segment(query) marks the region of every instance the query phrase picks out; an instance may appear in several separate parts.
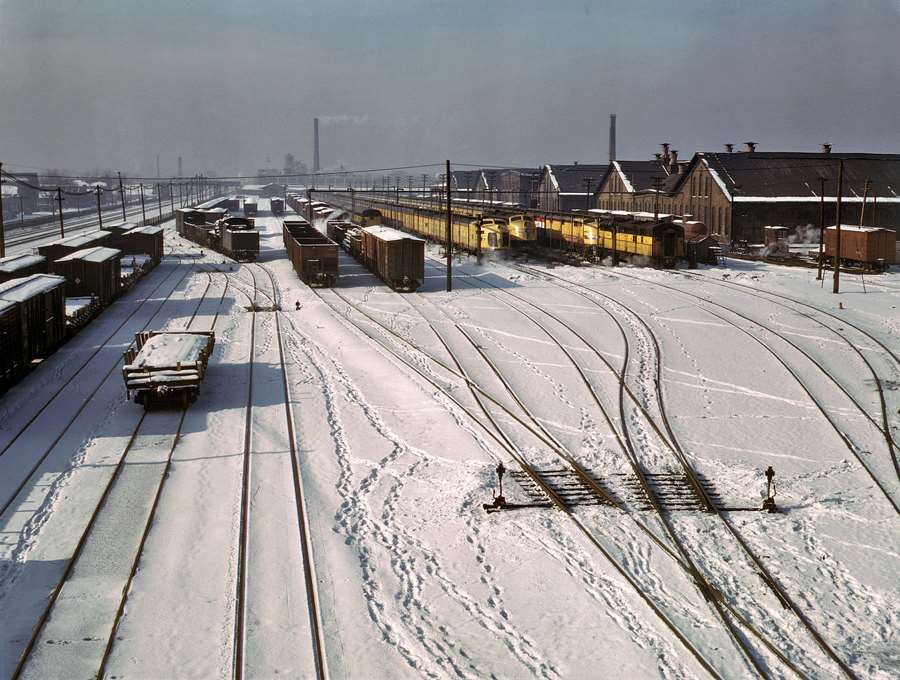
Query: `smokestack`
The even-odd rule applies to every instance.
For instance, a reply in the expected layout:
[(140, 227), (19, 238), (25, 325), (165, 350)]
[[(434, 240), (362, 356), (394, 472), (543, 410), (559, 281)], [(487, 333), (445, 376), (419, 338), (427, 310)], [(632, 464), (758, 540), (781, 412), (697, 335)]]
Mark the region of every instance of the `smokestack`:
[(662, 143), (661, 145), (662, 151), (661, 156), (664, 164), (668, 164), (669, 160), (669, 149), (670, 143)]
[(726, 152), (728, 153), (732, 153), (733, 151), (734, 145), (731, 143), (725, 143), (724, 146)]
[(177, 175), (179, 178), (182, 177), (182, 157), (178, 155), (177, 164)]
[(823, 143), (821, 146), (821, 152), (824, 154), (830, 154), (832, 149), (832, 144), (830, 143)]
[(610, 114), (609, 141), (609, 160), (611, 164), (616, 159), (616, 114)]
[(755, 151), (756, 149), (757, 143), (755, 142), (750, 141), (744, 143), (746, 147), (746, 152), (751, 153)]
[(314, 119), (314, 156), (313, 171), (317, 173), (320, 169), (320, 163), (319, 138), (319, 120), (316, 116)]
[(678, 150), (671, 150), (670, 155), (669, 173), (671, 174), (678, 171)]

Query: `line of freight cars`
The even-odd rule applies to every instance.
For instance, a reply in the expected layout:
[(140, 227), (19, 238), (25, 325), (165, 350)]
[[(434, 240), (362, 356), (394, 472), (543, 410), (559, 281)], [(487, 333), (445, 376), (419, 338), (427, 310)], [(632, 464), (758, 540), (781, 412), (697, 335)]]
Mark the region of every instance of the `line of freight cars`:
[[(4, 391), (26, 373), (36, 361), (47, 357), (100, 311), (111, 303), (132, 283), (161, 260), (163, 252), (163, 229), (158, 227), (137, 227), (126, 223), (103, 230), (61, 239), (38, 247), (38, 254), (13, 256), (0, 260), (0, 392)], [(127, 277), (122, 275), (123, 269), (132, 270)]]
[(255, 261), (259, 253), (259, 232), (255, 229), (253, 220), (247, 217), (228, 217), (225, 208), (204, 209), (190, 208), (176, 209), (176, 230), (179, 235), (199, 245), (224, 254), (238, 261)]
[[(655, 216), (651, 214), (608, 211), (593, 211), (589, 214), (573, 212), (525, 211), (511, 207), (474, 205), (467, 202), (455, 202), (451, 208), (452, 238), (454, 246), (472, 252), (482, 252), (501, 251), (532, 246), (537, 243), (555, 250), (572, 252), (583, 258), (591, 260), (601, 259), (615, 250), (617, 257), (664, 267), (672, 266), (685, 255), (685, 227), (671, 215)], [(446, 241), (446, 209), (429, 200), (405, 198), (401, 199), (334, 192), (326, 195), (330, 202), (353, 213), (352, 218), (364, 225), (378, 223), (399, 228), (442, 243)]]

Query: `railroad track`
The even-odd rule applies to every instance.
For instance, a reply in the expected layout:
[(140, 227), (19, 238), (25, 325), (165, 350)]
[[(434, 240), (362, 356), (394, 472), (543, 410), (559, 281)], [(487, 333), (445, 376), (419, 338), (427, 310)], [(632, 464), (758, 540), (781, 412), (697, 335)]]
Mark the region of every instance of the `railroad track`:
[[(31, 464), (25, 476), (15, 489), (4, 498), (0, 507), (0, 516), (4, 515), (44, 462), (92, 401), (98, 390), (109, 378), (120, 365), (121, 355), (117, 354), (115, 362), (101, 376), (95, 387), (89, 390), (74, 413), (55, 437), (40, 454), (35, 455), (33, 450), (29, 451)], [(78, 372), (62, 384), (54, 394), (28, 422), (19, 430), (14, 439), (10, 442), (0, 451), (0, 455), (4, 455), (14, 443), (19, 440), (37, 418), (63, 391), (80, 373), (91, 359), (89, 358), (78, 370)], [(153, 314), (149, 319), (138, 331), (147, 330), (162, 310), (176, 289), (192, 270), (188, 269), (182, 275), (170, 293), (159, 302)], [(115, 332), (106, 339), (103, 345), (92, 353), (91, 357), (95, 356), (115, 334)], [(120, 330), (137, 310), (134, 311), (116, 330)], [(148, 302), (148, 297), (139, 308)]]
[[(709, 512), (714, 512), (755, 568), (760, 577), (784, 608), (791, 610), (816, 643), (841, 669), (849, 677), (855, 677), (849, 668), (796, 605), (736, 530), (726, 515), (709, 496), (671, 427), (663, 401), (662, 378), (662, 355), (657, 336), (642, 318), (632, 313), (649, 335), (655, 348), (654, 380), (660, 415), (666, 430), (665, 436), (649, 413), (631, 393), (632, 399), (659, 439), (672, 453), (698, 497)], [(619, 409), (623, 432), (620, 436), (595, 389), (568, 349), (537, 319), (515, 306), (509, 305), (538, 326), (567, 356), (580, 375), (630, 463), (634, 474), (640, 479), (642, 488), (669, 531), (667, 532), (677, 546), (682, 542), (669, 523), (655, 492), (655, 486), (644, 471), (628, 432), (624, 397), (628, 389), (626, 379), (629, 350), (627, 335), (620, 321), (607, 309), (593, 300), (587, 299), (607, 313), (618, 328), (625, 346), (625, 355), (621, 370), (617, 372), (610, 362), (580, 333), (567, 322), (545, 308), (485, 280), (477, 279), (482, 289), (486, 286), (500, 291), (493, 296), (505, 295), (510, 296), (541, 312), (567, 329), (574, 335), (606, 365), (609, 370), (619, 377)], [(700, 585), (709, 582), (698, 573), (696, 577)], [(762, 669), (757, 666), (757, 671), (764, 675)], [(466, 285), (474, 285), (464, 278)], [(686, 554), (682, 554), (693, 567)]]
[[(808, 618), (792, 599), (738, 532), (726, 514), (713, 502), (690, 462), (671, 425), (664, 402), (662, 383), (662, 354), (657, 335), (641, 317), (610, 296), (588, 288), (592, 292), (609, 300), (631, 315), (649, 336), (654, 347), (654, 380), (659, 412), (668, 437), (664, 437), (657, 426), (651, 424), (662, 442), (668, 447), (708, 510), (716, 514), (746, 556), (755, 567), (760, 577), (785, 608), (791, 610), (818, 645), (841, 669), (849, 677), (855, 677), (852, 671), (822, 636)], [(575, 334), (590, 348), (590, 343), (568, 324), (553, 313), (504, 289), (500, 289), (504, 293), (517, 298), (548, 315)], [(626, 334), (620, 323), (610, 311), (587, 296), (582, 296), (605, 311), (617, 325), (627, 346)], [(620, 375), (621, 383), (624, 389), (626, 360)], [(647, 412), (643, 411), (645, 418), (652, 419)], [(620, 411), (622, 405), (620, 390)], [(601, 355), (601, 360), (608, 364)]]
[[(171, 466), (172, 457), (178, 444), (187, 409), (180, 409), (174, 412), (151, 413), (144, 410), (138, 420), (93, 511), (59, 580), (53, 589), (18, 659), (12, 678), (39, 677), (58, 672), (62, 665), (85, 662), (89, 652), (82, 649), (76, 662), (65, 656), (65, 646), (38, 644), (46, 633), (54, 614), (58, 614), (63, 626), (74, 619), (86, 631), (92, 627), (83, 615), (83, 608), (96, 613), (112, 604), (107, 597), (79, 598), (79, 580), (84, 580), (88, 589), (97, 585), (91, 574), (76, 574), (83, 561), (88, 571), (105, 563), (104, 578), (121, 586), (108, 634), (104, 640), (94, 628), (93, 635), (81, 638), (82, 643), (88, 642), (96, 653), (98, 666), (95, 677), (103, 678), (125, 607), (128, 595), (142, 555)], [(112, 558), (107, 554), (110, 531), (136, 545), (127, 553), (135, 555), (129, 562)], [(136, 488), (148, 493), (152, 500), (145, 508), (132, 497)], [(166, 439), (166, 454), (160, 455), (158, 432), (173, 432)], [(204, 300), (207, 287), (187, 327), (191, 327)], [(60, 599), (67, 584), (75, 591), (75, 595)], [(112, 570), (127, 568), (127, 573), (110, 574), (110, 563)], [(142, 436), (149, 440), (141, 446), (137, 444)], [(211, 328), (215, 326), (219, 314), (218, 309)], [(217, 305), (220, 310), (224, 299), (224, 294)], [(64, 633), (72, 635), (71, 628)]]
[[(699, 662), (713, 677), (722, 677), (642, 589), (638, 583), (572, 511), (536, 469), (531, 466), (484, 404), (489, 402), (503, 410), (505, 414), (524, 427), (552, 450), (556, 446), (536, 428), (531, 427), (512, 411), (502, 406), (499, 400), (485, 391), (465, 372), (455, 355), (451, 352), (456, 370), (412, 344), (405, 338), (332, 289), (336, 296), (382, 329), (447, 371), (463, 379), (482, 410), (494, 429), (488, 428), (476, 414), (459, 400), (450, 389), (410, 359), (380, 340), (364, 326), (345, 316), (337, 306), (328, 301), (322, 291), (314, 290), (318, 297), (338, 314), (437, 388), (466, 414), (522, 468), (523, 472), (550, 500), (553, 505), (565, 513), (585, 536), (611, 563)], [(750, 634), (799, 677), (807, 676), (773, 644), (713, 587), (707, 584), (706, 591)], [(629, 515), (632, 520), (687, 573), (693, 577), (696, 573), (663, 543), (634, 517)], [(747, 654), (754, 654), (739, 637), (736, 643)], [(557, 450), (558, 454), (565, 458), (564, 452)]]
[[(733, 308), (672, 286), (617, 272), (621, 276), (663, 288), (726, 311), (777, 336), (805, 357), (813, 366), (842, 392), (860, 413), (885, 439), (893, 466), (900, 480), (897, 455), (897, 446), (890, 432), (890, 423), (884, 410), (885, 427), (880, 426), (844, 386), (824, 367), (797, 344), (775, 329)], [(900, 504), (891, 494), (870, 464), (860, 454), (861, 447), (857, 447), (849, 436), (839, 425), (803, 379), (776, 351), (751, 332), (715, 310), (699, 306), (707, 313), (741, 332), (765, 350), (790, 374), (815, 406), (896, 512), (900, 515)], [(621, 306), (620, 302), (595, 289), (548, 272), (520, 265), (512, 267), (534, 276), (561, 281), (571, 286), (612, 301)], [(877, 386), (881, 403), (884, 404), (883, 388), (879, 380)]]

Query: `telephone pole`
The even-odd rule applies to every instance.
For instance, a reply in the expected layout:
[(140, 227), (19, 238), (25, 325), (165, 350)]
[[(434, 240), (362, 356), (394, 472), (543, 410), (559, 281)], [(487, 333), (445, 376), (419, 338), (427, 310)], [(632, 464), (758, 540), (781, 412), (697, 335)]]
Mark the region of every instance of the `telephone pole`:
[(64, 238), (64, 223), (62, 201), (63, 203), (61, 187), (57, 187), (57, 199), (59, 215), (60, 231), (60, 238)]
[[(5, 257), (5, 235), (3, 217), (2, 192), (2, 189), (0, 189), (0, 258)], [(2, 178), (2, 162), (0, 162), (0, 178)]]
[(158, 211), (160, 223), (162, 220), (162, 213), (161, 200), (160, 185), (158, 182), (156, 185), (156, 190), (158, 206)]
[(121, 203), (122, 215), (122, 219), (124, 223), (126, 220), (126, 212), (125, 199), (124, 188), (120, 171), (118, 175), (119, 186)]
[(594, 178), (588, 177), (581, 181), (586, 188), (585, 203), (585, 209), (587, 212), (590, 208), (590, 189)]
[(98, 216), (99, 228), (102, 229), (102, 220), (101, 197), (101, 187), (97, 185), (96, 190), (96, 194), (97, 210)]
[(142, 227), (146, 222), (146, 218), (144, 196), (144, 192), (143, 183), (140, 183), (139, 187), (140, 189), (140, 198), (142, 214)]
[(653, 177), (654, 189), (654, 222), (659, 222), (659, 194), (661, 189), (662, 177)]
[(175, 210), (174, 205), (174, 190), (173, 183), (171, 182), (169, 183), (170, 191), (170, 205), (172, 214), (174, 215)]
[(864, 183), (864, 194), (861, 209), (859, 221), (859, 225), (861, 228), (864, 224), (864, 220), (866, 205), (866, 203), (871, 182), (869, 179), (866, 179)]
[(446, 173), (445, 178), (446, 200), (446, 271), (447, 280), (446, 284), (448, 293), (452, 291), (452, 222), (450, 182), (451, 178), (450, 171), (450, 161), (446, 159)]
[(842, 191), (843, 185), (843, 173), (844, 169), (843, 158), (839, 162), (839, 167), (836, 197), (836, 224), (833, 283), (833, 294), (839, 294), (839, 278), (840, 272), (841, 250)]
[(820, 229), (819, 238), (818, 261), (818, 267), (817, 280), (822, 280), (823, 274), (823, 262), (824, 258), (823, 253), (823, 247), (825, 228), (825, 214), (824, 199), (825, 183), (826, 179), (823, 175), (820, 179)]

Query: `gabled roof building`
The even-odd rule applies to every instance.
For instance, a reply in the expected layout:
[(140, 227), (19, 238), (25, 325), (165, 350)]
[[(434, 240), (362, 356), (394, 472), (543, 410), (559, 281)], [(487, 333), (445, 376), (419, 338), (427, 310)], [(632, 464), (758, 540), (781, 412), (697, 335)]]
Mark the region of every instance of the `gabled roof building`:
[(608, 169), (608, 165), (580, 164), (569, 165), (547, 165), (543, 166), (537, 199), (537, 208), (548, 211), (563, 210), (587, 210), (597, 205), (591, 198)]

